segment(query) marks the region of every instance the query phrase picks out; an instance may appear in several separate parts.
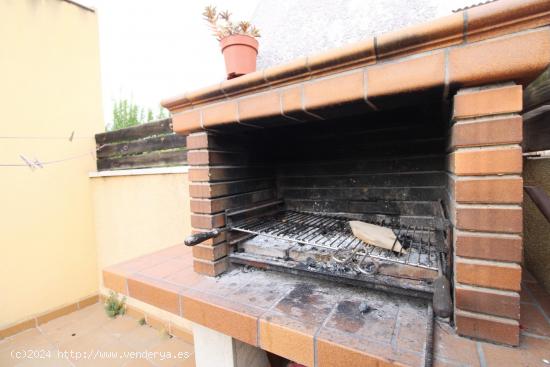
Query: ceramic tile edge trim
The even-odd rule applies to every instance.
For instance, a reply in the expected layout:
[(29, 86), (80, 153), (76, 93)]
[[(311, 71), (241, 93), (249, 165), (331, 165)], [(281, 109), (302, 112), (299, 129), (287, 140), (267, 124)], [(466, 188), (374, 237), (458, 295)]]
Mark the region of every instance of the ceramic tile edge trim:
[[(462, 44), (471, 44), (494, 37), (488, 36), (482, 37), (472, 42), (463, 36), (468, 33), (468, 9), (446, 17), (442, 17), (411, 27), (401, 29), (364, 40), (360, 42), (324, 52), (318, 55), (312, 55), (308, 58), (320, 58), (325, 59), (325, 67), (317, 71), (317, 75), (325, 75), (349, 69), (349, 62), (341, 62), (352, 57), (359, 59), (364, 58), (364, 53), (374, 47), (374, 55), (364, 60), (365, 64), (391, 59), (392, 55), (412, 55), (425, 51), (430, 51), (451, 45)], [(296, 81), (311, 78), (312, 74), (309, 67), (303, 68), (302, 64), (296, 64), (297, 59), (285, 64), (275, 66), (249, 74), (244, 78), (237, 78), (193, 91), (171, 98), (164, 99), (160, 104), (171, 110), (182, 110), (211, 101), (228, 99), (224, 90), (230, 87), (233, 91), (231, 95), (244, 94), (276, 86), (289, 81), (285, 78), (266, 80), (265, 74), (281, 68), (290, 68), (285, 75), (292, 71), (296, 71), (291, 80)], [(533, 11), (525, 4), (521, 5), (503, 1), (503, 6), (509, 6), (506, 12), (506, 16), (502, 16), (500, 8), (491, 8), (486, 14), (480, 15), (478, 21), (483, 20), (489, 21), (495, 18), (500, 20), (484, 31), (499, 36), (512, 34), (523, 30), (537, 28), (527, 20), (539, 14), (537, 9), (544, 15), (543, 9), (538, 9), (542, 0), (528, 0), (524, 2), (530, 4)], [(401, 53), (394, 49), (390, 55), (384, 57), (376, 52), (376, 47), (369, 41), (392, 36), (405, 40), (413, 38), (404, 43), (408, 46)], [(452, 24), (460, 14), (464, 14), (465, 21), (458, 32)], [(536, 26), (547, 25), (548, 21), (544, 19)], [(508, 29), (510, 22), (517, 25), (513, 30)], [(414, 31), (414, 36), (409, 36), (407, 30)], [(449, 38), (455, 38), (455, 42), (449, 42)], [(222, 89), (222, 83), (229, 84)], [(392, 44), (401, 44), (395, 40)], [(521, 8), (525, 11), (514, 11)]]
[[(146, 303), (125, 295), (126, 303), (126, 308), (125, 315), (133, 318), (137, 320), (144, 319), (148, 325), (159, 331), (163, 329), (172, 336), (177, 337), (190, 344), (194, 344), (193, 336), (193, 332), (184, 326), (180, 325), (171, 321), (169, 317), (164, 317), (163, 314), (167, 312), (153, 305), (147, 304), (147, 308), (151, 308), (155, 312), (148, 312), (144, 310), (144, 307), (140, 307), (140, 303)], [(109, 295), (109, 288), (105, 288), (100, 291), (99, 298), (102, 303)], [(183, 319), (182, 317), (172, 314), (172, 317)]]
[[(168, 325), (168, 328), (164, 327), (172, 336), (171, 331), (173, 322), (159, 315), (169, 312), (143, 301), (125, 295), (127, 302), (127, 309), (126, 314), (135, 318), (144, 318), (149, 325), (148, 317), (154, 317), (157, 325), (155, 325), (160, 327)], [(233, 335), (227, 334), (227, 330), (223, 331), (204, 325), (199, 321), (192, 318), (183, 317), (184, 313), (183, 306), (184, 298), (190, 298), (195, 302), (203, 304), (209, 304), (217, 307), (221, 307), (214, 303), (210, 302), (206, 300), (195, 298), (187, 294), (181, 292), (177, 292), (180, 300), (180, 310), (182, 317), (171, 313), (169, 318), (175, 318), (190, 321), (211, 329), (223, 334), (228, 335), (238, 340), (241, 340)], [(260, 321), (265, 314), (270, 311), (266, 310), (258, 315), (249, 314), (244, 311), (240, 312), (233, 309), (221, 306), (224, 312), (250, 316), (256, 319), (255, 326), (256, 327), (257, 339), (259, 342), (260, 328)], [(315, 351), (317, 347), (317, 333), (324, 328), (325, 318), (318, 326), (316, 330), (312, 335), (313, 348), (311, 358), (315, 360)], [(363, 355), (380, 362), (386, 362), (385, 358), (374, 354), (356, 350), (356, 353)], [(140, 303), (146, 304), (148, 308), (151, 308), (158, 312), (153, 315), (134, 305)], [(133, 274), (120, 274), (125, 282), (132, 279)], [(104, 299), (108, 293), (109, 289), (105, 287), (101, 292), (100, 298)], [(295, 328), (282, 327), (287, 329), (291, 333), (296, 333), (301, 334), (302, 332)], [(334, 343), (343, 349), (347, 349), (345, 345)], [(176, 326), (184, 332), (188, 331), (178, 325)], [(192, 340), (192, 332), (188, 332), (190, 334), (189, 338)], [(183, 339), (192, 344), (194, 342)], [(152, 283), (151, 287), (156, 287)], [(150, 325), (160, 330), (160, 328)]]
[[(0, 330), (0, 340), (9, 337), (26, 330), (39, 326), (39, 325), (82, 309), (88, 306), (95, 304), (99, 302), (99, 294), (96, 292), (88, 296), (82, 298), (75, 302), (68, 304), (66, 304), (36, 315), (21, 321), (18, 321), (14, 323), (2, 326)], [(47, 320), (45, 321), (40, 321), (39, 319)]]
[[(445, 93), (461, 87), (472, 87), (490, 84), (508, 80), (524, 83), (534, 78), (550, 64), (550, 46), (547, 40), (550, 26), (538, 27), (471, 43), (462, 43), (435, 50), (430, 50), (367, 65), (352, 69), (340, 69), (335, 73), (297, 81), (290, 87), (265, 85), (281, 95), (290, 88), (303, 87), (319, 88), (319, 81), (334, 80), (356, 73), (365, 73), (367, 77), (380, 68), (387, 66), (406, 68), (406, 62), (439, 54), (448, 56), (440, 67), (445, 76), (440, 80), (431, 80), (431, 75), (424, 75), (420, 78), (407, 80), (408, 84), (393, 90), (388, 94), (382, 94), (377, 97), (400, 96), (413, 89), (417, 93), (427, 93), (436, 89), (442, 89), (441, 98), (446, 98)], [(217, 119), (207, 126), (199, 124), (197, 116), (194, 121), (184, 121), (174, 132), (183, 135), (228, 125), (239, 123), (239, 117), (231, 107), (241, 101), (256, 96), (257, 91), (242, 90), (239, 94), (206, 100), (197, 100), (192, 106), (188, 105), (168, 108), (174, 118), (191, 113), (202, 115), (202, 111), (214, 111)], [(339, 97), (333, 97), (323, 101), (321, 108), (329, 108), (340, 105)], [(498, 62), (500, 66), (490, 71), (484, 70), (480, 75), (479, 62), (487, 64), (485, 68)], [(531, 56), (521, 57), (524, 47), (530, 43), (536, 43), (538, 47), (530, 48)], [(305, 96), (294, 96), (302, 106), (302, 112), (309, 113), (304, 104)], [(255, 119), (268, 118), (261, 113), (256, 113)], [(358, 102), (363, 98), (355, 97), (346, 103)], [(506, 52), (511, 48), (518, 51), (510, 53)], [(479, 61), (479, 54), (484, 54), (483, 59)], [(495, 52), (499, 53), (499, 58), (495, 60)], [(377, 80), (381, 78), (377, 75)]]

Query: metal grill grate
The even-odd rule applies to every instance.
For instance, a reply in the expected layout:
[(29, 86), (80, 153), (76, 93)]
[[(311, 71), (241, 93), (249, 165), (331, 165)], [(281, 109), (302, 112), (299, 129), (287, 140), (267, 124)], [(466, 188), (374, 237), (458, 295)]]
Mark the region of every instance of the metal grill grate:
[(380, 259), (434, 270), (438, 270), (438, 252), (434, 243), (435, 235), (432, 228), (419, 228), (411, 226), (398, 226), (387, 223), (372, 221), (371, 223), (391, 228), (404, 248), (408, 248), (406, 253), (398, 253), (367, 244), (354, 236), (346, 218), (292, 211), (283, 211), (274, 215), (254, 217), (233, 225), (234, 230), (292, 241), (300, 244), (326, 248), (334, 250), (333, 258), (339, 262), (356, 261), (361, 269), (367, 258)]

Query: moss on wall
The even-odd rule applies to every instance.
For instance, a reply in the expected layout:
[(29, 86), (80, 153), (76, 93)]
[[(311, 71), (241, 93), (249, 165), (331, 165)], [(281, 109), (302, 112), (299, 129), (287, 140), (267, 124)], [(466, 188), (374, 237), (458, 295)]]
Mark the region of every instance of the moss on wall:
[[(540, 281), (547, 291), (550, 291), (550, 224), (538, 209), (532, 200), (525, 193), (524, 200), (524, 258), (526, 267), (538, 281)], [(550, 159), (524, 159), (524, 184), (536, 186), (543, 188), (546, 193), (550, 195)]]

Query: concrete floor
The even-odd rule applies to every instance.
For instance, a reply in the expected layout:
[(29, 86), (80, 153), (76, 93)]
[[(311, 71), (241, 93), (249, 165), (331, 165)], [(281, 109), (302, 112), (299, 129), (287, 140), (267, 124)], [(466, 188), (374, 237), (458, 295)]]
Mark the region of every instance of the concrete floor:
[(140, 367), (195, 366), (193, 345), (146, 325), (141, 326), (136, 319), (124, 315), (113, 319), (107, 318), (102, 304), (96, 304), (53, 320), (36, 328), (31, 329), (0, 341), (0, 367), (18, 366), (52, 366), (60, 367), (71, 366), (75, 367), (86, 366)]

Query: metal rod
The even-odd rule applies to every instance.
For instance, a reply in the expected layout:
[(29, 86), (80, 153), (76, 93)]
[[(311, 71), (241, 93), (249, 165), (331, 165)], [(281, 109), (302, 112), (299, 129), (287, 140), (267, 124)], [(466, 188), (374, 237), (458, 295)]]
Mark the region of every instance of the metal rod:
[(424, 367), (432, 367), (433, 363), (433, 359), (434, 327), (434, 317), (433, 308), (431, 302), (428, 302), (427, 307), (427, 314), (426, 337), (426, 341), (424, 353)]

